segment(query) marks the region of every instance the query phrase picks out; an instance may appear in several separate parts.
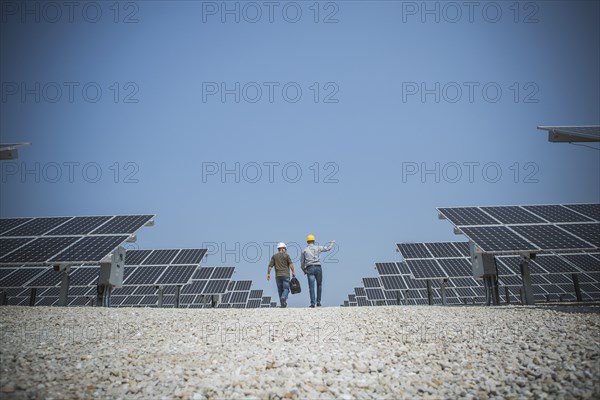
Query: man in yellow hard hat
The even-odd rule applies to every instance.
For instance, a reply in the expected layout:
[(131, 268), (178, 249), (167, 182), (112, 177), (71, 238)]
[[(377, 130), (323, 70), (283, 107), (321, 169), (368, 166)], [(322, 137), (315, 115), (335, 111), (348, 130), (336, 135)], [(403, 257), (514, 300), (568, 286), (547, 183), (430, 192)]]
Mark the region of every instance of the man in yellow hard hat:
[[(319, 246), (315, 244), (315, 236), (310, 233), (307, 237), (307, 247), (302, 251), (301, 258), (301, 268), (308, 278), (310, 301), (310, 307), (314, 309), (316, 299), (316, 306), (321, 307), (322, 281), (322, 272), (320, 260), (320, 253), (323, 252), (330, 251), (335, 243), (335, 240), (330, 241), (326, 246)], [(317, 288), (317, 294), (315, 300), (315, 289), (314, 291), (315, 281)]]
[(287, 308), (287, 300), (290, 288), (290, 268), (293, 276), (296, 277), (293, 263), (290, 257), (287, 253), (287, 247), (285, 243), (281, 242), (277, 246), (279, 252), (273, 255), (268, 266), (267, 280), (270, 280), (271, 269), (275, 266), (276, 277), (276, 281), (281, 308)]

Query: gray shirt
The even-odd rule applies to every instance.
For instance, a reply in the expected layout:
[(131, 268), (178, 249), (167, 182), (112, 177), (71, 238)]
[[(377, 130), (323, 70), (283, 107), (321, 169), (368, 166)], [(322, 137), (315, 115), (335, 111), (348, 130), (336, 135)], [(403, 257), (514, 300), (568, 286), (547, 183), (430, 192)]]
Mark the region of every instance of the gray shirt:
[(314, 244), (310, 244), (302, 251), (301, 258), (301, 267), (303, 271), (310, 265), (320, 265), (320, 253), (329, 251), (333, 248), (334, 242), (330, 242), (325, 246), (319, 246)]

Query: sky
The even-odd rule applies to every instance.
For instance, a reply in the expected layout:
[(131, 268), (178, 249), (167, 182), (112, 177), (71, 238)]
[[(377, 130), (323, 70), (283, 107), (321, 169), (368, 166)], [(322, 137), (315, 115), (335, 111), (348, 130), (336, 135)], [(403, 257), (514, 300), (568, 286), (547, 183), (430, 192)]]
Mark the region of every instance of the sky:
[[(363, 277), (376, 276), (375, 262), (401, 261), (395, 243), (466, 240), (454, 234), (450, 223), (437, 218), (436, 207), (451, 206), (578, 203), (600, 202), (600, 152), (597, 148), (547, 142), (547, 133), (536, 128), (541, 125), (596, 125), (600, 123), (600, 3), (596, 1), (480, 2), (340, 1), (253, 2), (221, 1), (45, 2), (0, 1), (0, 142), (32, 142), (20, 151), (18, 160), (0, 162), (0, 217), (156, 213), (155, 226), (142, 228), (132, 248), (208, 248), (204, 266), (236, 266), (235, 279), (253, 279), (253, 288), (277, 298), (275, 283), (266, 281), (266, 267), (278, 241), (286, 242), (296, 266), (307, 234), (313, 233), (321, 245), (335, 238), (337, 247), (323, 259), (323, 306), (339, 306)], [(289, 307), (306, 307), (309, 303), (307, 281), (300, 273), (303, 292), (288, 299)]]

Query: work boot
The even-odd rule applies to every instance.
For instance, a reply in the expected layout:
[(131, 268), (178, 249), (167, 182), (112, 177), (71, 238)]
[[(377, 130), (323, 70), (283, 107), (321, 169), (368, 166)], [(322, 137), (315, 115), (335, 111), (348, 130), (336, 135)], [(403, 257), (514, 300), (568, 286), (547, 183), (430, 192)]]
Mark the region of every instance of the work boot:
[(280, 300), (281, 306), (281, 308), (286, 308), (287, 306), (287, 302), (285, 298), (283, 296)]

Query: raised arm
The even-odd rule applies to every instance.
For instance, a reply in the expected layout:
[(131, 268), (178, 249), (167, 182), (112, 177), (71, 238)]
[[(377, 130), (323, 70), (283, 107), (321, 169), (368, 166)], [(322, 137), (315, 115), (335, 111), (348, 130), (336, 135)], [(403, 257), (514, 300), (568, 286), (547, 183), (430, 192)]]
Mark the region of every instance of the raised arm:
[(330, 251), (333, 247), (336, 241), (335, 240), (331, 240), (326, 246), (319, 246), (318, 248), (320, 252), (325, 252)]

